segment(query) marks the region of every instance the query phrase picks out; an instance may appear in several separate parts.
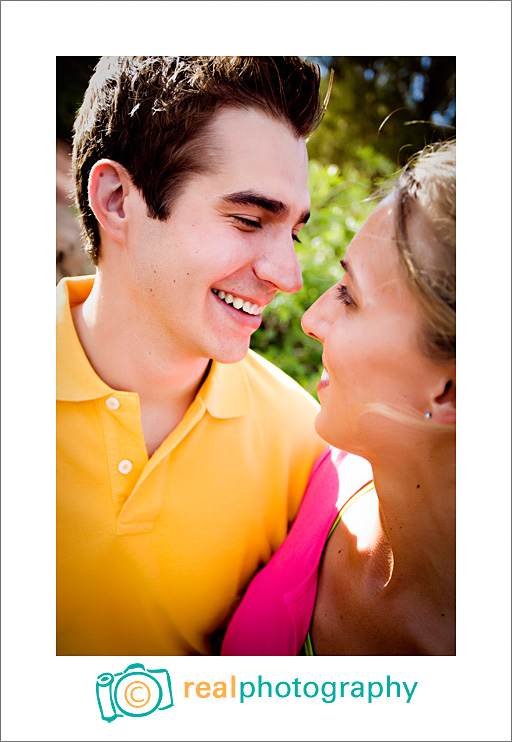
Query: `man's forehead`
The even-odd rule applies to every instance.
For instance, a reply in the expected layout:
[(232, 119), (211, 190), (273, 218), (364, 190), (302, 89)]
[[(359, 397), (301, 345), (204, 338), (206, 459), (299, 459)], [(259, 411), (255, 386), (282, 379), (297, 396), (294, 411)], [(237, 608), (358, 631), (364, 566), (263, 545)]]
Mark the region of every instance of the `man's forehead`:
[(219, 155), (224, 151), (243, 153), (250, 153), (256, 150), (266, 150), (270, 153), (284, 144), (294, 151), (295, 158), (303, 163), (307, 161), (306, 143), (304, 138), (296, 136), (290, 124), (270, 114), (256, 108), (246, 108), (240, 109), (231, 106), (223, 108), (215, 114), (207, 129), (211, 143)]
[(309, 214), (310, 200), (307, 186), (308, 164), (305, 140), (296, 136), (289, 125), (276, 118), (257, 109), (234, 109), (230, 107), (220, 110), (208, 128), (207, 156), (211, 166), (204, 177), (214, 179), (217, 195), (221, 202), (262, 208), (279, 218), (292, 211), (295, 216), (301, 215), (305, 217)]

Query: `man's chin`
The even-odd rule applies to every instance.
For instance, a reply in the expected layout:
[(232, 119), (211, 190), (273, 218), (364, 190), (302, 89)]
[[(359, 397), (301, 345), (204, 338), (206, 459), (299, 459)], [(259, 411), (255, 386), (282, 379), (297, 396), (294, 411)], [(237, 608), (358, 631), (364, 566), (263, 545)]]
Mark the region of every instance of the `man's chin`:
[(220, 363), (227, 364), (232, 364), (237, 363), (241, 361), (246, 357), (248, 350), (245, 353), (234, 356), (233, 355), (215, 359), (216, 360)]
[(245, 345), (236, 349), (230, 349), (220, 350), (213, 356), (214, 360), (220, 363), (226, 364), (230, 364), (237, 363), (243, 360), (247, 354), (249, 349), (249, 344)]

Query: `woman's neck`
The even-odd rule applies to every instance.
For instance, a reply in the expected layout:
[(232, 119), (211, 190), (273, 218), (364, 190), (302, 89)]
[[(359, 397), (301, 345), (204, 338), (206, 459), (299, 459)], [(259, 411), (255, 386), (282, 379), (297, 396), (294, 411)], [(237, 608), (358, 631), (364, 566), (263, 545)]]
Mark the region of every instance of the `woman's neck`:
[(385, 461), (372, 462), (376, 490), (379, 502), (379, 513), (374, 548), (379, 544), (381, 553), (388, 553), (389, 575), (384, 592), (391, 595), (407, 586), (417, 585), (420, 593), (432, 601), (442, 603), (455, 601), (455, 442), (444, 439), (429, 446), (427, 441), (416, 459), (401, 457), (400, 461), (387, 457)]

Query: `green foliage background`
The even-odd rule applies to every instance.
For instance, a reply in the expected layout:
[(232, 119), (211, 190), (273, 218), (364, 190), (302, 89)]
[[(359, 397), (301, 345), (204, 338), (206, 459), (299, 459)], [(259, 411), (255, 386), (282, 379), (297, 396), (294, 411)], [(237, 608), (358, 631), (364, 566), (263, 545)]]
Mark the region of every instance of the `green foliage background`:
[[(352, 238), (375, 206), (375, 194), (378, 188), (404, 165), (408, 158), (428, 143), (455, 136), (455, 57), (311, 57), (323, 69), (322, 94), (327, 91), (330, 69), (334, 74), (330, 100), (323, 122), (308, 143), (310, 161), (309, 182), (312, 204), (310, 220), (301, 232), (297, 253), (303, 272), (304, 287), (298, 294), (279, 294), (263, 315), (261, 328), (253, 335), (251, 347), (289, 374), (313, 395), (321, 372), (322, 345), (303, 333), (300, 323), (303, 313), (325, 290), (340, 279), (342, 272), (339, 262)], [(98, 57), (57, 57), (57, 138), (70, 142), (73, 120)]]

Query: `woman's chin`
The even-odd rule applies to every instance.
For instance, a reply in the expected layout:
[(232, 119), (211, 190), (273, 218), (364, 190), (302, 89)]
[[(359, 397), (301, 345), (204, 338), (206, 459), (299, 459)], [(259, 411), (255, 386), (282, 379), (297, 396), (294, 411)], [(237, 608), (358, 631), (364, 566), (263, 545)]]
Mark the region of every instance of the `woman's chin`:
[(345, 416), (335, 415), (333, 419), (328, 413), (327, 408), (322, 407), (315, 420), (315, 429), (318, 435), (327, 443), (340, 450), (360, 456), (364, 456), (362, 450), (367, 448), (362, 443), (360, 431), (356, 431), (350, 427)]
[(336, 441), (339, 440), (339, 435), (336, 435), (337, 431), (333, 427), (329, 420), (326, 412), (323, 407), (322, 407), (316, 418), (314, 423), (317, 434), (328, 443), (336, 447), (339, 447)]

